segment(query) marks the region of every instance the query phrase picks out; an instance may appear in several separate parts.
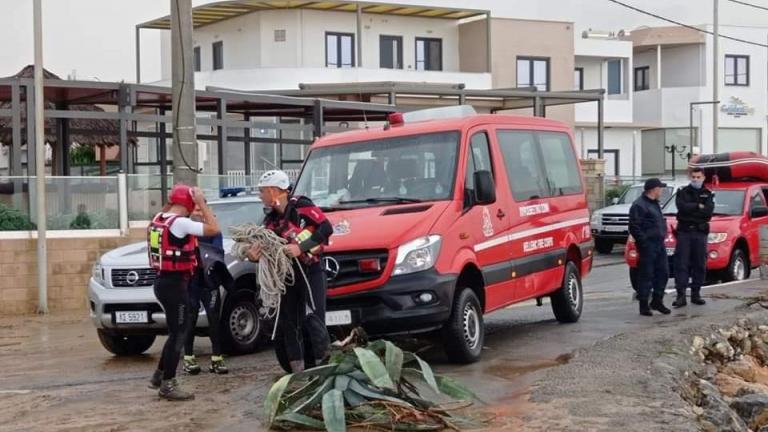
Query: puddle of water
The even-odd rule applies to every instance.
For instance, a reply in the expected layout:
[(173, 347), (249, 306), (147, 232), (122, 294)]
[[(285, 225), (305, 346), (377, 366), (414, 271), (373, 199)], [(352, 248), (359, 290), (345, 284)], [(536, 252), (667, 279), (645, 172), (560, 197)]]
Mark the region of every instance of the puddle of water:
[(500, 359), (495, 361), (485, 369), (486, 373), (498, 377), (506, 379), (513, 379), (523, 375), (541, 370), (562, 365), (568, 363), (573, 357), (573, 353), (567, 353), (559, 356), (554, 359), (541, 360), (536, 362), (523, 362), (515, 360), (508, 360)]

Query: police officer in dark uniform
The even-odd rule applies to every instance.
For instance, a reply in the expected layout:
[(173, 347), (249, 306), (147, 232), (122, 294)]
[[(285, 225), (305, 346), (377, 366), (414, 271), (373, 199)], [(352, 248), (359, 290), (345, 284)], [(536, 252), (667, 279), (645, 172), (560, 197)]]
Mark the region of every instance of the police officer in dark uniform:
[[(664, 240), (667, 233), (667, 225), (658, 201), (666, 185), (657, 178), (650, 178), (644, 184), (644, 194), (632, 204), (629, 214), (629, 231), (635, 240), (639, 257), (638, 265), (637, 282), (639, 309), (640, 314), (644, 316), (652, 316), (651, 308), (663, 314), (670, 314), (670, 310), (664, 306), (663, 301), (664, 293), (669, 274), (666, 251), (664, 244)], [(652, 300), (649, 306), (649, 297), (652, 292)]]
[(691, 303), (703, 306), (706, 302), (700, 297), (700, 289), (705, 280), (709, 223), (712, 217), (714, 209), (714, 193), (704, 186), (705, 174), (700, 168), (693, 168), (690, 173), (690, 184), (680, 189), (676, 195), (677, 219), (677, 242), (674, 259), (675, 283), (677, 294), (673, 307), (678, 308), (686, 306), (686, 290), (690, 281), (691, 295)]

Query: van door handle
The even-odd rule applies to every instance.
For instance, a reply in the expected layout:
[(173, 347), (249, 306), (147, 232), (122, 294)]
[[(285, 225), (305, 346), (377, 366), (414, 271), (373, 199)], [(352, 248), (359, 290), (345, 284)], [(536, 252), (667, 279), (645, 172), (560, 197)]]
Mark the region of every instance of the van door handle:
[(497, 218), (502, 219), (506, 216), (502, 209), (498, 209), (497, 214), (496, 213)]

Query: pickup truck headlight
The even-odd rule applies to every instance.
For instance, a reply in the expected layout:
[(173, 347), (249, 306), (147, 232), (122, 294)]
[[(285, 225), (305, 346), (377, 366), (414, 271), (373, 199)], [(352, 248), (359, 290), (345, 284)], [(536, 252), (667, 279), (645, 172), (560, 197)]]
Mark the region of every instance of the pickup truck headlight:
[(711, 244), (716, 244), (721, 243), (727, 240), (728, 236), (727, 233), (709, 233), (708, 238), (708, 243)]
[(98, 263), (95, 263), (92, 269), (92, 277), (95, 281), (100, 283), (104, 283), (104, 270), (102, 266)]
[(404, 244), (398, 248), (395, 266), (392, 275), (395, 276), (413, 273), (430, 269), (434, 266), (440, 250), (441, 242), (441, 236), (437, 235), (432, 235), (420, 238)]
[(599, 213), (593, 213), (590, 220), (590, 224), (592, 228), (597, 228), (601, 226), (601, 214)]

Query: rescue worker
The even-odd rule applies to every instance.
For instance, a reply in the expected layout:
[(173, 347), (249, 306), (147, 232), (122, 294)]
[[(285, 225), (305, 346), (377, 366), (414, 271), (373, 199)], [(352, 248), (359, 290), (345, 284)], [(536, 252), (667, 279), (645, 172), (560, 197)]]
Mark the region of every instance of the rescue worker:
[[(651, 178), (644, 183), (644, 194), (632, 204), (629, 214), (629, 230), (636, 243), (638, 254), (638, 269), (636, 277), (640, 314), (644, 316), (652, 316), (651, 308), (663, 314), (670, 314), (670, 310), (664, 306), (663, 301), (664, 293), (669, 274), (666, 251), (664, 244), (664, 240), (667, 233), (667, 225), (658, 201), (666, 185), (657, 178)], [(648, 299), (652, 294), (652, 300), (649, 306)]]
[(693, 168), (690, 172), (690, 184), (682, 188), (677, 192), (675, 200), (677, 209), (677, 241), (674, 258), (675, 287), (678, 295), (672, 307), (678, 308), (687, 306), (686, 291), (690, 281), (691, 297), (691, 303), (699, 306), (707, 303), (701, 298), (700, 291), (706, 276), (707, 247), (710, 221), (714, 210), (714, 193), (704, 186), (705, 174), (701, 168)]
[[(224, 374), (229, 373), (222, 356), (221, 335), (221, 295), (219, 287), (232, 280), (224, 262), (223, 235), (219, 233), (213, 236), (199, 238), (197, 255), (198, 266), (189, 284), (189, 295), (190, 303), (189, 312), (188, 329), (184, 351), (183, 364), (183, 370), (190, 375), (196, 375), (201, 372), (201, 368), (197, 362), (194, 351), (195, 330), (201, 302), (206, 313), (208, 324), (208, 331), (212, 349), (211, 362), (209, 369), (209, 373)], [(196, 207), (191, 216), (192, 220), (203, 221), (203, 215), (200, 207)], [(210, 256), (219, 257), (211, 260)], [(218, 264), (224, 263), (222, 268)]]
[[(164, 345), (158, 366), (150, 381), (150, 388), (159, 390), (159, 396), (164, 399), (175, 401), (194, 399), (194, 395), (181, 389), (176, 379), (176, 373), (188, 326), (189, 315), (187, 311), (189, 304), (188, 285), (197, 265), (196, 249), (198, 237), (217, 235), (220, 231), (218, 223), (205, 202), (203, 194), (199, 189), (177, 184), (172, 188), (169, 198), (169, 203), (153, 219), (148, 229), (148, 246), (150, 264), (157, 272), (153, 292), (165, 311), (168, 330), (168, 337)], [(188, 217), (197, 205), (201, 208), (203, 222), (197, 222)]]
[[(308, 197), (290, 195), (290, 180), (284, 171), (272, 170), (265, 173), (259, 180), (258, 186), (266, 214), (263, 225), (289, 241), (285, 248), (285, 252), (294, 259), (294, 285), (286, 287), (286, 291), (282, 298), (277, 322), (279, 333), (283, 340), (292, 373), (304, 371), (304, 354), (303, 329), (307, 330), (316, 364), (324, 362), (330, 354), (330, 339), (325, 322), (327, 277), (320, 263), (323, 246), (327, 244), (334, 229), (323, 213)], [(261, 256), (261, 252), (256, 244), (249, 251), (249, 259), (256, 262)], [(309, 283), (309, 287), (306, 286), (302, 270)]]

